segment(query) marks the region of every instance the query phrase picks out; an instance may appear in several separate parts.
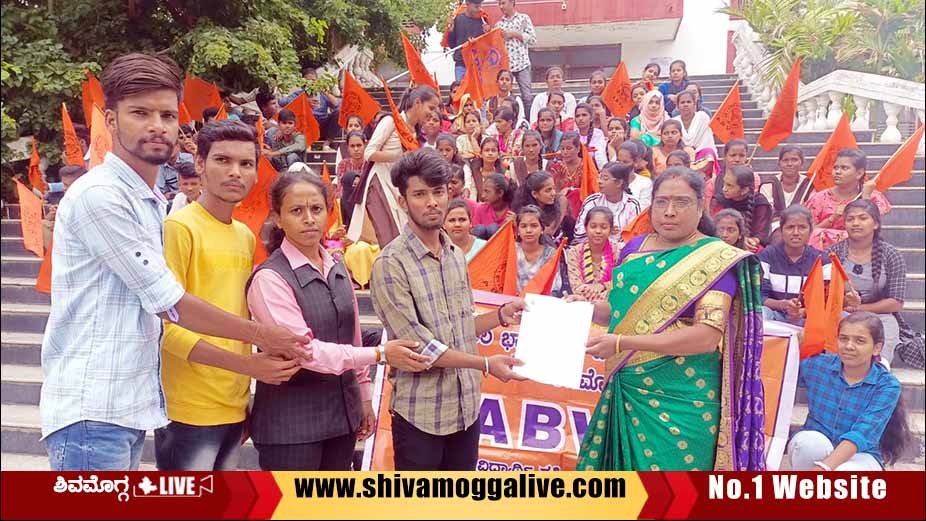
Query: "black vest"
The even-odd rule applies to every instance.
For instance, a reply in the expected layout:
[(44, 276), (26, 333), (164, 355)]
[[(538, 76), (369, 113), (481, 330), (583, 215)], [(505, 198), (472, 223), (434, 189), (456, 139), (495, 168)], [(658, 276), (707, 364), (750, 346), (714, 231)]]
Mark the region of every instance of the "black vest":
[[(272, 444), (311, 443), (356, 432), (362, 417), (362, 407), (359, 387), (352, 369), (340, 375), (324, 374), (301, 368), (289, 381), (278, 386), (257, 382), (250, 422), (250, 434), (255, 443)], [(353, 344), (355, 319), (351, 280), (342, 263), (335, 264), (325, 280), (320, 273), (307, 264), (294, 271), (281, 249), (277, 249), (255, 272), (265, 269), (272, 270), (281, 276), (291, 287), (304, 318), (316, 339), (341, 344)]]

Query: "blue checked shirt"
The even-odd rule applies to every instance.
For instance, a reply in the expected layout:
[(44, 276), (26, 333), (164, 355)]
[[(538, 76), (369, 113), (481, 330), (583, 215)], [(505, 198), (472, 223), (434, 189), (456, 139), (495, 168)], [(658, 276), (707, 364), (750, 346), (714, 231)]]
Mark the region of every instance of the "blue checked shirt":
[(825, 352), (803, 360), (800, 365), (798, 386), (806, 387), (809, 411), (803, 430), (813, 430), (824, 434), (836, 446), (845, 439), (855, 444), (859, 453), (868, 453), (883, 465), (880, 450), (881, 436), (899, 400), (901, 389), (899, 381), (881, 363), (874, 363), (866, 377), (860, 382), (849, 386), (842, 375), (842, 362), (835, 353)]
[(160, 340), (163, 322), (155, 315), (173, 308), (185, 292), (166, 265), (162, 237), (166, 203), (163, 197), (147, 185), (131, 167), (110, 152), (102, 164), (92, 169), (72, 185), (59, 206), (54, 232), (51, 310), (42, 345), (42, 366), (44, 374), (40, 405), (43, 438), (62, 428), (83, 420), (99, 421), (141, 430), (159, 428), (168, 423), (160, 378)]

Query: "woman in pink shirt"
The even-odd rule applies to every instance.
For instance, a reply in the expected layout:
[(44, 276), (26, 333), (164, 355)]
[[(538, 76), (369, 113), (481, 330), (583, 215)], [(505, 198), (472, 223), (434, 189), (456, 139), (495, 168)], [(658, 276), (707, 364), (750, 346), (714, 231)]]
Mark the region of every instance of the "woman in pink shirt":
[(368, 365), (386, 363), (404, 370), (420, 371), (427, 368), (428, 358), (412, 351), (418, 343), (404, 340), (393, 340), (378, 348), (362, 347), (358, 307), (348, 272), (342, 263), (334, 260), (321, 243), (329, 209), (326, 187), (318, 177), (310, 174), (289, 172), (279, 176), (271, 190), (272, 217), (276, 226), (267, 245), (269, 256), (253, 273), (247, 287), (248, 308), (257, 322), (281, 325), (312, 337), (312, 357), (286, 384), (275, 386), (258, 382), (250, 418), (250, 433), (258, 453), (260, 467), (265, 470), (349, 470), (356, 442), (372, 434), (375, 422)]
[(495, 173), (486, 178), (483, 183), (481, 198), (483, 202), (479, 203), (473, 214), (473, 235), (483, 239), (488, 239), (507, 221), (513, 218), (514, 214), (510, 208), (516, 192), (517, 185), (501, 174)]

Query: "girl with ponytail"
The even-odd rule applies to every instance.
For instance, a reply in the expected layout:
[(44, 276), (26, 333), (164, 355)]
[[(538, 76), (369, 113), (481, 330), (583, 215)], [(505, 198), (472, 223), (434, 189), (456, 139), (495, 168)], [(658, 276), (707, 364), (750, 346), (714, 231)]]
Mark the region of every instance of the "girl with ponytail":
[(884, 464), (897, 462), (912, 440), (909, 430), (899, 382), (886, 368), (876, 361), (883, 352), (884, 334), (881, 322), (874, 313), (858, 311), (843, 318), (839, 325), (838, 354), (826, 351), (801, 361), (798, 384), (806, 388), (809, 413), (802, 430), (793, 437), (789, 445), (792, 471), (882, 471)]
[(905, 321), (902, 315), (906, 284), (906, 268), (904, 259), (894, 246), (884, 241), (880, 236), (881, 215), (878, 207), (870, 200), (860, 199), (847, 205), (845, 209), (845, 224), (848, 234), (846, 239), (832, 246), (828, 251), (834, 253), (843, 265), (851, 283), (845, 299), (846, 312), (863, 311), (873, 312), (881, 322), (883, 330), (883, 345), (881, 351), (881, 360), (889, 366), (893, 362), (895, 351), (906, 363), (923, 369), (924, 341), (922, 334), (914, 331)]
[(743, 216), (748, 234), (744, 242), (747, 250), (756, 253), (761, 245), (767, 244), (771, 223), (772, 210), (769, 201), (760, 193), (756, 189), (754, 183), (755, 174), (750, 166), (744, 165), (734, 167), (725, 174), (721, 191), (715, 195), (710, 207), (712, 216), (724, 209), (730, 208), (739, 211)]

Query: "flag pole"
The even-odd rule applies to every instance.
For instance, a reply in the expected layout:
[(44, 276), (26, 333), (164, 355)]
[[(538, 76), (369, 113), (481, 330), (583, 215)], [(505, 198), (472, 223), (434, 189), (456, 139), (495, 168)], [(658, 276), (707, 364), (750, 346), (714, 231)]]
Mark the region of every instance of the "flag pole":
[[(463, 47), (467, 42), (461, 44), (444, 52), (444, 54), (433, 59), (427, 62), (422, 62), (423, 65), (429, 65), (437, 62), (445, 58), (447, 53), (453, 52)], [(410, 70), (407, 70), (385, 81), (387, 84), (391, 83), (410, 74)]]
[(748, 161), (747, 162), (750, 166), (760, 146), (758, 143), (756, 143), (750, 156)]

